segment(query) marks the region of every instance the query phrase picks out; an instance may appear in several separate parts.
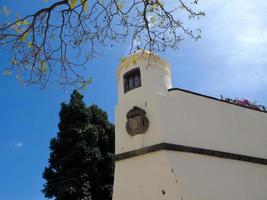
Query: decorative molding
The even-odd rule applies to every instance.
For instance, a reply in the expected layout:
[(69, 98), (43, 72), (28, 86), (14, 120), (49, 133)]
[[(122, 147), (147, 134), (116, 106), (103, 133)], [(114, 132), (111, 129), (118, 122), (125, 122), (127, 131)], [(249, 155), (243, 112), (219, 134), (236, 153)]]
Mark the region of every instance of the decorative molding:
[(267, 165), (267, 159), (265, 158), (256, 157), (239, 154), (232, 153), (214, 150), (206, 149), (205, 148), (193, 147), (181, 145), (166, 143), (162, 143), (158, 144), (146, 147), (140, 149), (127, 152), (115, 155), (115, 161), (118, 161), (131, 158), (142, 155), (162, 150), (176, 151), (181, 152), (197, 154), (215, 157), (234, 160), (253, 163), (264, 165)]
[(198, 93), (192, 91), (186, 90), (179, 88), (172, 88), (168, 89), (169, 93), (171, 91), (180, 91), (191, 94), (199, 96), (210, 99), (221, 102), (229, 104), (236, 106), (238, 106), (244, 108), (249, 109), (260, 112), (265, 113), (267, 113), (267, 111), (257, 109), (249, 107), (236, 104), (230, 101), (224, 101), (224, 100), (213, 97)]
[(126, 117), (127, 119), (126, 128), (127, 132), (132, 136), (139, 134), (142, 134), (146, 132), (148, 128), (149, 124), (149, 122), (146, 116), (146, 111), (136, 106), (135, 106), (127, 113)]

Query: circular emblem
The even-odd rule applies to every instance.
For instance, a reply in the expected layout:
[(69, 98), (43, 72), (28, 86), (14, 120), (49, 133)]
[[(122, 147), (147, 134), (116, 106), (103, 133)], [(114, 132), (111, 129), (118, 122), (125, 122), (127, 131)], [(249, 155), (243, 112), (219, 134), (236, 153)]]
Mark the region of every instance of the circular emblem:
[(149, 122), (146, 116), (146, 112), (142, 109), (136, 106), (135, 106), (127, 113), (126, 117), (127, 117), (126, 129), (129, 134), (133, 136), (138, 134), (142, 134), (146, 132), (148, 128), (149, 124)]

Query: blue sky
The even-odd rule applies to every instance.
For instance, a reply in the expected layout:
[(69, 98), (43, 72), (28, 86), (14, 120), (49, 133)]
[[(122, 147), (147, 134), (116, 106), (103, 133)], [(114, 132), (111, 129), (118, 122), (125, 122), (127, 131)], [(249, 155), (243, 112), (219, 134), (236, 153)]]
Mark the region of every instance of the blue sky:
[[(168, 51), (162, 55), (170, 64), (172, 68), (173, 86), (182, 88), (217, 97), (221, 95), (228, 97), (243, 97), (267, 105), (267, 15), (266, 11), (267, 5), (267, 0), (257, 0), (253, 1), (247, 0), (206, 0), (201, 6), (208, 16), (195, 23), (202, 29), (202, 39), (197, 42), (186, 38), (177, 51)], [(44, 198), (41, 192), (43, 181), (41, 177), (42, 172), (47, 163), (49, 152), (48, 146), (50, 140), (57, 132), (58, 114), (61, 102), (68, 101), (71, 90), (62, 90), (56, 85), (51, 84), (44, 90), (34, 87), (23, 87), (12, 77), (0, 76), (0, 103), (1, 107), (0, 118), (0, 199), (11, 200), (43, 200)], [(115, 71), (120, 58), (128, 53), (129, 46), (127, 43), (118, 46), (103, 48), (101, 55), (90, 62), (86, 75), (93, 78), (93, 82), (86, 91), (82, 92), (88, 105), (95, 103), (108, 112), (110, 120), (114, 122), (114, 107), (116, 103), (116, 80)], [(45, 4), (40, 0), (16, 1), (1, 0), (0, 6), (7, 5), (14, 13), (19, 12), (23, 15), (33, 10)], [(9, 56), (1, 52), (0, 71), (9, 61), (5, 58)]]

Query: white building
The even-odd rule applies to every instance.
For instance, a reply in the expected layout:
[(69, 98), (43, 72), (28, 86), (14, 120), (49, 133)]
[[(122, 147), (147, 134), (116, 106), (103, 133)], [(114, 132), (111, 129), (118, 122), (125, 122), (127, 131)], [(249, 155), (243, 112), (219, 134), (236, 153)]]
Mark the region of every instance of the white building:
[[(228, 103), (215, 98), (179, 89), (172, 88), (170, 67), (163, 59), (145, 52), (139, 51), (125, 59), (118, 67), (117, 75), (118, 81), (118, 102), (115, 115), (116, 145), (116, 156), (113, 200), (217, 200), (267, 200), (267, 113)], [(150, 66), (147, 65), (149, 59)]]

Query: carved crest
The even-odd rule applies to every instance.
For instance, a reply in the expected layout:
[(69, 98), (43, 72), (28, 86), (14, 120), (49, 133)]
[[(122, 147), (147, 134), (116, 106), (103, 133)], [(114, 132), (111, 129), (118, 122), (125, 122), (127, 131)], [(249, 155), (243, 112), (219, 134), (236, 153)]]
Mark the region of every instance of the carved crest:
[(146, 112), (142, 109), (136, 106), (134, 106), (127, 114), (126, 116), (128, 120), (126, 124), (126, 129), (129, 134), (133, 136), (138, 134), (142, 134), (146, 132), (148, 128), (149, 124), (149, 122), (146, 116)]

